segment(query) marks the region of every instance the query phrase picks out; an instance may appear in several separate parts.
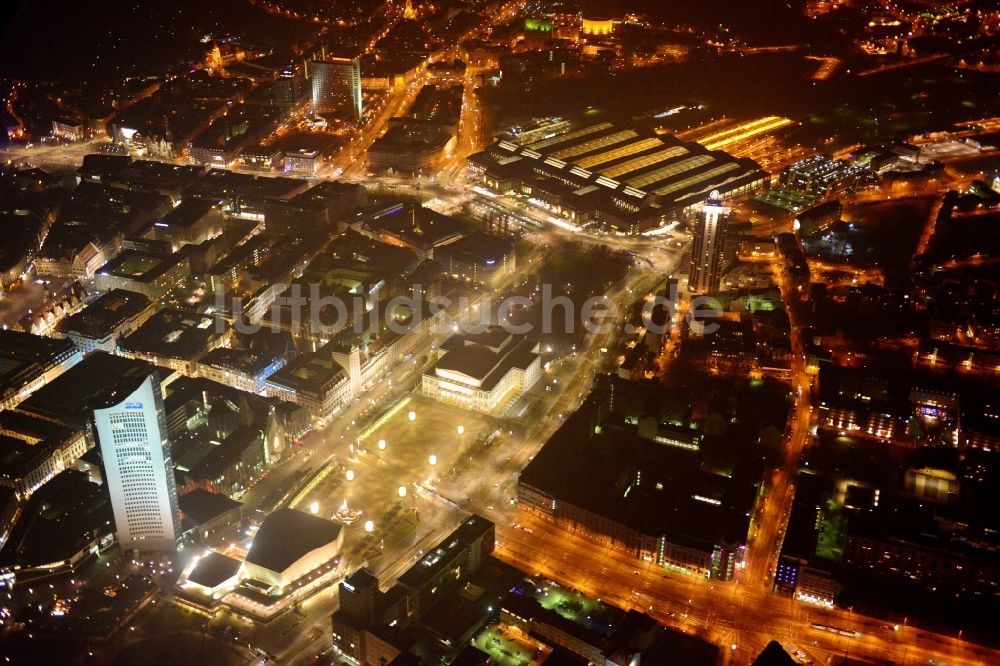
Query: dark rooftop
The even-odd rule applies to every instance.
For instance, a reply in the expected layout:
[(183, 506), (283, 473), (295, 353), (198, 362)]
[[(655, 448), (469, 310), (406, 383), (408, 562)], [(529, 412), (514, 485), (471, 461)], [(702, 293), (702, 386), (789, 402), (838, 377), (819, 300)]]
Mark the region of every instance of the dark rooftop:
[(138, 189), (146, 189), (158, 191), (179, 191), (191, 184), (205, 172), (205, 167), (196, 165), (181, 165), (149, 160), (137, 160), (114, 174), (113, 181)]
[(89, 421), (91, 410), (107, 404), (111, 404), (132, 392), (156, 368), (145, 362), (108, 354), (101, 351), (95, 351), (69, 370), (35, 392), (19, 406), (19, 410), (72, 424), (82, 425)]
[(81, 166), (76, 170), (79, 174), (87, 176), (90, 175), (103, 177), (112, 175), (128, 166), (131, 162), (131, 157), (124, 155), (89, 154), (84, 156)]
[(473, 645), (466, 645), (450, 663), (450, 666), (485, 666), (490, 660), (490, 655), (483, 651)]
[(277, 510), (265, 518), (255, 536), (246, 561), (272, 571), (282, 572), (310, 551), (323, 547), (338, 538), (342, 529), (340, 524), (323, 518), (292, 509), (285, 508)]
[(98, 534), (110, 532), (113, 528), (111, 507), (106, 488), (90, 482), (84, 473), (74, 470), (65, 470), (37, 490), (28, 501), (0, 553), (0, 566), (20, 565), (26, 567), (67, 560), (74, 556)]
[(48, 366), (61, 362), (71, 357), (77, 351), (71, 340), (61, 340), (17, 331), (2, 329), (0, 333), (0, 396), (13, 392), (19, 391), (27, 384), (42, 374)]
[(156, 313), (138, 329), (118, 342), (119, 348), (124, 351), (153, 354), (160, 357), (184, 360), (191, 360), (204, 351), (216, 340), (222, 336), (227, 325), (217, 317), (180, 310), (167, 308)]
[(242, 562), (218, 552), (211, 551), (206, 555), (201, 557), (189, 575), (188, 580), (207, 588), (214, 588), (235, 576), (241, 567)]
[[(740, 439), (726, 435), (721, 443), (735, 459), (728, 472), (715, 471), (708, 452), (664, 445), (640, 436), (637, 426), (629, 426), (623, 413), (612, 412), (596, 423), (602, 427), (595, 432), (595, 422), (611, 394), (596, 393), (565, 422), (521, 473), (519, 482), (566, 502), (608, 518), (645, 534), (666, 535), (671, 541), (704, 549), (722, 543), (740, 545), (746, 538), (751, 510), (762, 463), (752, 447), (739, 445)], [(641, 469), (642, 484), (635, 483), (636, 469)], [(615, 392), (615, 407), (622, 401)]]
[(304, 156), (316, 154), (323, 154), (329, 151), (339, 143), (340, 139), (335, 135), (323, 133), (294, 131), (285, 135), (273, 145), (283, 151), (286, 155), (290, 153)]
[(179, 507), (182, 513), (199, 525), (206, 523), (234, 509), (241, 507), (241, 503), (222, 494), (211, 492), (202, 488), (197, 488), (177, 498)]
[(171, 227), (186, 228), (196, 223), (219, 205), (210, 199), (189, 198), (184, 200), (165, 215), (159, 223)]
[(137, 250), (126, 249), (113, 259), (98, 269), (97, 273), (146, 282), (152, 282), (183, 259), (178, 255), (163, 255)]
[(7, 213), (1, 213), (0, 218), (0, 231), (4, 236), (4, 241), (0, 246), (0, 272), (6, 272), (23, 260), (30, 254), (38, 250), (40, 242), (41, 223), (37, 216)]
[(466, 548), (475, 541), (491, 533), (494, 529), (494, 524), (484, 517), (473, 514), (420, 560), (399, 577), (398, 583), (414, 590), (420, 589), (427, 581), (432, 579), (444, 568), (452, 563), (455, 553)]
[(772, 640), (754, 661), (752, 666), (792, 666), (796, 663), (777, 641)]
[(373, 230), (383, 232), (394, 236), (413, 246), (423, 249), (428, 249), (456, 241), (469, 229), (460, 221), (424, 207), (411, 204), (400, 204), (371, 216), (365, 221), (365, 226)]
[(9, 363), (38, 362), (49, 362), (58, 356), (72, 351), (71, 347), (67, 347), (67, 341), (24, 332), (2, 329), (0, 333), (0, 377), (2, 377)]
[(512, 336), (512, 340), (497, 348), (492, 338), (485, 344), (478, 343), (474, 336), (467, 336), (463, 345), (459, 346), (448, 341), (442, 347), (450, 350), (432, 368), (435, 373), (439, 371), (460, 373), (478, 382), (481, 389), (490, 390), (500, 382), (512, 368), (526, 368), (539, 356), (532, 351), (534, 344), (524, 336)]
[(366, 568), (360, 568), (344, 578), (344, 582), (356, 589), (378, 588), (379, 582), (378, 578)]
[(348, 372), (333, 358), (332, 353), (335, 339), (315, 352), (308, 352), (300, 354), (288, 364), (270, 376), (268, 380), (280, 386), (299, 392), (322, 393), (346, 378)]
[(141, 312), (150, 305), (150, 300), (144, 294), (120, 289), (115, 289), (106, 293), (82, 310), (62, 320), (58, 328), (63, 334), (74, 333), (85, 338), (99, 339), (111, 334), (113, 330)]
[(211, 351), (201, 359), (200, 364), (228, 370), (234, 370), (256, 376), (281, 358), (277, 353), (253, 352), (245, 349), (225, 348), (220, 347)]
[(470, 263), (479, 263), (487, 265), (494, 265), (498, 263), (506, 256), (511, 254), (514, 250), (513, 242), (504, 238), (478, 231), (476, 231), (468, 235), (436, 250), (435, 257), (439, 261), (447, 257), (453, 258)]
[(270, 177), (245, 174), (219, 169), (210, 169), (204, 176), (197, 181), (187, 190), (186, 195), (204, 196), (218, 199), (242, 196), (259, 196), (282, 197), (287, 196), (306, 186), (307, 181), (282, 177)]

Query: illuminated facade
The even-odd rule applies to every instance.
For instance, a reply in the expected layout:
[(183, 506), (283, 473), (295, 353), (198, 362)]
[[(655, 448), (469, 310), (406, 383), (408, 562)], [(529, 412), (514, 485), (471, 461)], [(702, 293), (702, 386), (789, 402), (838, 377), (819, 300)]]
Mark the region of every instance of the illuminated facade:
[(709, 194), (715, 190), (720, 200), (749, 193), (765, 185), (770, 177), (752, 160), (737, 157), (668, 135), (659, 135), (645, 129), (602, 122), (580, 125), (569, 131), (556, 122), (540, 136), (531, 127), (528, 139), (519, 135), (507, 140), (501, 140), (468, 157), (468, 169), (478, 184), (501, 195), (511, 191), (528, 198), (529, 203), (574, 225), (597, 226), (623, 233), (639, 233), (661, 226), (680, 216), (700, 210)]
[(434, 366), (423, 375), (421, 387), (424, 395), (451, 404), (494, 415), (502, 415), (508, 407), (535, 384), (541, 376), (541, 359), (536, 346), (523, 336), (515, 336), (496, 328), (477, 335), (455, 335), (440, 346), (443, 354)]
[(333, 58), (335, 59), (310, 61), (308, 65), (309, 74), (312, 80), (312, 98), (314, 111), (319, 114), (336, 112), (341, 113), (348, 119), (356, 121), (361, 119), (363, 111), (361, 83), (360, 61), (356, 59)]
[(103, 407), (94, 408), (93, 419), (105, 467), (105, 480), (110, 494), (119, 544), (123, 551), (134, 549), (142, 551), (174, 551), (180, 531), (180, 519), (170, 444), (168, 440), (160, 383), (158, 373), (137, 369), (121, 385), (108, 392)]
[(698, 293), (714, 292), (719, 290), (723, 257), (724, 239), (728, 209), (724, 207), (718, 197), (720, 193), (713, 191), (698, 216), (698, 221), (694, 230), (690, 269), (688, 283), (690, 291)]
[(584, 17), (582, 20), (582, 31), (584, 35), (601, 36), (611, 35), (613, 32), (613, 20), (609, 18), (588, 18)]

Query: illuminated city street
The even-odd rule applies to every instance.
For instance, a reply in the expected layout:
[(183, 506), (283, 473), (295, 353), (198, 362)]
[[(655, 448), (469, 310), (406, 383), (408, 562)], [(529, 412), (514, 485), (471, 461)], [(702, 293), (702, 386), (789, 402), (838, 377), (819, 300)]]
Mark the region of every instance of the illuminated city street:
[(0, 623), (0, 653), (12, 664), (223, 664), (536, 666), (578, 664), (969, 666), (1000, 663), (995, 620), (1000, 604), (1000, 423), (996, 402), (1000, 376), (1000, 11), (989, 2), (867, 4), (841, 0), (681, 3), (574, 0), (219, 0), (215, 2), (41, 5), (14, 0), (0, 40)]

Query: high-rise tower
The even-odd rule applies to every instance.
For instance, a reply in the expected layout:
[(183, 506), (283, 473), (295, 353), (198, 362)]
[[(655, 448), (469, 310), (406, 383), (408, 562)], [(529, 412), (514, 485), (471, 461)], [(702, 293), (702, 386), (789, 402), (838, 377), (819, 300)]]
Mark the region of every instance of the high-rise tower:
[(177, 494), (158, 371), (144, 363), (129, 367), (116, 386), (98, 396), (91, 402), (94, 428), (104, 464), (105, 481), (110, 494), (118, 539), (122, 550), (157, 551), (174, 551), (180, 532), (180, 523)]
[(319, 114), (330, 113), (339, 113), (349, 120), (357, 121), (361, 119), (363, 110), (361, 88), (360, 59), (331, 58), (324, 60), (315, 60), (308, 63), (309, 74), (312, 80), (312, 98), (314, 111)]
[(723, 250), (727, 215), (729, 211), (721, 202), (717, 191), (713, 191), (702, 207), (694, 231), (688, 284), (689, 290), (696, 293), (718, 292), (723, 264)]

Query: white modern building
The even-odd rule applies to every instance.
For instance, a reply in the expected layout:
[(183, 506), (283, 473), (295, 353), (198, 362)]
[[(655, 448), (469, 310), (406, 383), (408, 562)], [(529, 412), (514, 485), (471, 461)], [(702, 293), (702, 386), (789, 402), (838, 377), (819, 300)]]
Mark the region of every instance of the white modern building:
[(259, 583), (258, 588), (276, 592), (283, 591), (304, 576), (313, 572), (326, 570), (335, 565), (344, 541), (344, 528), (335, 521), (293, 509), (285, 508), (271, 513), (264, 519), (255, 535), (243, 566), (241, 577)]
[(510, 406), (537, 382), (542, 374), (539, 347), (522, 335), (516, 335), (497, 328), (491, 328), (481, 333), (465, 335), (454, 335), (441, 345), (438, 360), (422, 377), (421, 386), (423, 395), (451, 404), (501, 417)]
[(118, 540), (123, 551), (134, 549), (141, 551), (174, 551), (181, 532), (177, 495), (158, 372), (137, 368), (137, 372), (123, 378), (120, 385), (103, 396), (100, 406), (94, 405), (93, 421), (105, 468), (105, 481), (110, 493)]

